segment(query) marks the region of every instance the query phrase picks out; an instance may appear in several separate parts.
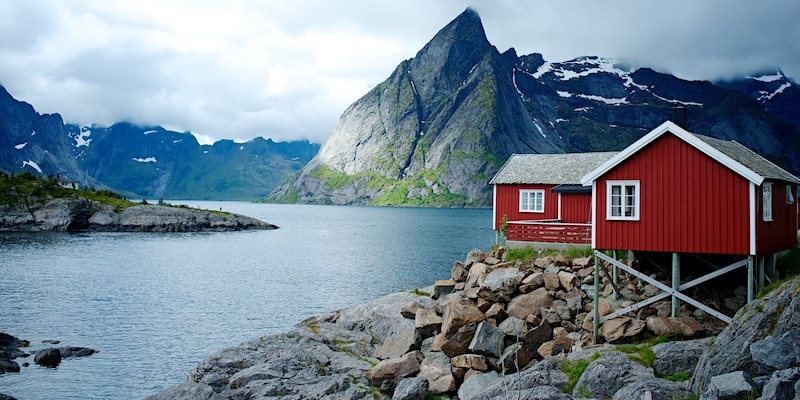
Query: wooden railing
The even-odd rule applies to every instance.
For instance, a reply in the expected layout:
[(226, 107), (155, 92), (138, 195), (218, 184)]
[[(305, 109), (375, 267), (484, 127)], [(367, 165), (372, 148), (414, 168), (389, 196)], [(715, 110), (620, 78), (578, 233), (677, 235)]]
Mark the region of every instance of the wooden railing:
[(514, 241), (544, 242), (551, 243), (591, 244), (591, 224), (565, 223), (554, 221), (509, 221), (507, 224), (507, 240)]

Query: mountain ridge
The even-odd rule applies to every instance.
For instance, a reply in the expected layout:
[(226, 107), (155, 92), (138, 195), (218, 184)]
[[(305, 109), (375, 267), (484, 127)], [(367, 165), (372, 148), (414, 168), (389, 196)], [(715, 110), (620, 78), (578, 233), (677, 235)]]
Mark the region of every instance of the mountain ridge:
[(686, 80), (645, 67), (633, 68), (603, 57), (585, 56), (562, 62), (549, 62), (540, 53), (518, 56), (513, 48), (501, 53), (489, 42), (477, 12), (469, 8), (440, 30), (413, 58), (400, 62), (389, 77), (347, 108), (312, 161), (268, 196), (271, 201), (329, 204), (490, 207), (492, 198), (487, 182), (512, 153), (548, 153), (620, 150), (672, 116), (674, 106), (688, 108), (688, 130), (723, 139), (734, 139), (795, 174), (800, 173), (800, 163), (795, 156), (800, 146), (800, 94), (795, 84), (778, 69), (765, 75), (747, 77), (725, 83)]

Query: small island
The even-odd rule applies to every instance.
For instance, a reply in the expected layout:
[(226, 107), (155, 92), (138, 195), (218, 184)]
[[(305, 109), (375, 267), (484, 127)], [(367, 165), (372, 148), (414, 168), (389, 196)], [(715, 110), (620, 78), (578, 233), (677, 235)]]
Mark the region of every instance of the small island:
[(196, 209), (185, 206), (174, 206), (159, 200), (157, 204), (148, 204), (146, 200), (133, 202), (110, 190), (76, 189), (62, 187), (55, 177), (40, 178), (27, 173), (11, 175), (0, 172), (0, 231), (13, 232), (51, 231), (72, 232), (203, 232), (277, 229), (277, 226), (250, 217), (226, 212)]

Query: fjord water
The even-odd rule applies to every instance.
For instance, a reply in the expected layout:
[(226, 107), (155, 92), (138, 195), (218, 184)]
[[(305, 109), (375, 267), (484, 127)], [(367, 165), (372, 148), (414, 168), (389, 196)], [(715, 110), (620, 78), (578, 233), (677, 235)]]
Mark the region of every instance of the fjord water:
[(0, 331), (31, 341), (28, 351), (52, 346), (42, 340), (61, 339), (59, 346), (85, 346), (101, 351), (85, 358), (66, 359), (54, 370), (34, 365), (33, 356), (15, 361), (31, 363), (19, 373), (0, 374), (0, 392), (20, 399), (138, 399), (182, 382), (197, 363), (217, 350), (262, 336), (287, 331), (303, 319), (350, 305), (364, 303), (385, 294), (428, 286), (436, 280), (449, 278), (453, 260), (461, 260), (471, 248), (487, 249), (495, 240), (491, 227), (491, 209), (422, 209), (250, 204), (241, 202), (171, 202), (240, 213), (278, 225), (279, 230), (217, 233), (0, 233)]

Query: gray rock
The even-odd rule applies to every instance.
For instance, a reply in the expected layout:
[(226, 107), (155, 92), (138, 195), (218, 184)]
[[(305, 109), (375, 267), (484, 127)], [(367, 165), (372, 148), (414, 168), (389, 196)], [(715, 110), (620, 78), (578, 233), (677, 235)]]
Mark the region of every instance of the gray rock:
[(454, 357), (469, 352), (469, 346), (474, 336), (477, 326), (475, 322), (462, 327), (441, 346), (441, 350), (449, 357)]
[(644, 399), (657, 400), (687, 399), (692, 398), (693, 393), (686, 388), (684, 384), (670, 381), (658, 378), (642, 378), (626, 385), (614, 393), (612, 400)]
[(793, 368), (776, 371), (772, 374), (763, 388), (761, 396), (758, 400), (781, 399), (793, 399), (799, 396), (798, 388), (800, 385), (800, 367)]
[(424, 400), (428, 390), (428, 381), (425, 379), (417, 377), (403, 378), (398, 384), (392, 397), (393, 400)]
[(83, 347), (66, 346), (68, 347), (62, 347), (58, 348), (62, 358), (73, 358), (89, 356), (98, 352), (99, 351), (94, 349)]
[(796, 278), (771, 291), (765, 298), (755, 300), (738, 311), (729, 326), (717, 335), (708, 352), (702, 356), (690, 384), (693, 392), (704, 393), (712, 376), (735, 371), (744, 371), (750, 376), (759, 376), (771, 374), (774, 369), (754, 361), (749, 348), (754, 343), (770, 335), (778, 337), (791, 330), (796, 330), (800, 313), (800, 296), (795, 295), (800, 289), (800, 278)]
[(446, 393), (455, 390), (455, 380), (451, 371), (451, 361), (448, 356), (440, 352), (433, 352), (426, 355), (420, 366), (420, 371), (417, 376), (426, 379), (429, 384), (428, 389), (435, 394)]
[[(558, 364), (550, 360), (546, 360), (537, 364), (532, 367), (517, 373), (506, 375), (494, 382), (484, 388), (473, 397), (474, 400), (489, 400), (499, 398), (506, 398), (505, 395), (510, 390), (520, 391), (521, 394), (528, 390), (540, 387), (549, 387), (560, 388), (564, 386), (568, 383), (568, 376), (558, 368)], [(558, 392), (565, 397), (557, 396), (553, 399), (572, 398), (565, 394), (559, 388)], [(510, 398), (520, 398), (524, 399), (530, 397), (507, 397)], [(549, 397), (532, 397), (535, 398), (551, 398)]]
[(382, 345), (375, 350), (373, 356), (379, 359), (385, 360), (399, 357), (413, 350), (419, 350), (421, 343), (421, 338), (417, 331), (414, 327), (411, 327), (398, 334), (391, 336), (384, 341)]
[(8, 395), (1, 393), (0, 394), (0, 400), (17, 400), (17, 399), (9, 395)]
[(539, 315), (541, 309), (550, 307), (552, 304), (554, 299), (545, 288), (541, 287), (529, 293), (516, 296), (508, 303), (507, 314), (514, 317), (525, 320), (530, 314)]
[(459, 400), (467, 400), (480, 399), (479, 394), (487, 387), (491, 385), (500, 378), (496, 371), (491, 371), (487, 373), (479, 373), (472, 375), (462, 383), (457, 392)]
[(514, 317), (509, 317), (504, 320), (498, 325), (498, 329), (504, 332), (506, 336), (513, 337), (522, 337), (527, 334), (528, 330), (527, 322), (521, 319)]
[(424, 357), (419, 351), (414, 351), (404, 355), (399, 358), (382, 361), (373, 367), (371, 371), (367, 374), (367, 378), (375, 385), (380, 386), (382, 390), (391, 391), (399, 381), (400, 379), (411, 376), (415, 376), (420, 370), (420, 365)]
[(61, 352), (57, 349), (53, 348), (49, 348), (37, 352), (34, 358), (34, 362), (39, 365), (47, 367), (57, 367), (60, 363), (62, 359)]
[(652, 347), (655, 357), (653, 368), (655, 373), (660, 376), (672, 375), (681, 372), (686, 372), (689, 376), (693, 375), (698, 362), (703, 353), (708, 350), (711, 340), (710, 338), (692, 340), (667, 342), (659, 344)]
[(747, 399), (753, 390), (750, 378), (742, 371), (736, 371), (734, 372), (718, 375), (711, 378), (707, 390), (702, 394), (706, 398), (711, 398), (719, 400), (732, 400)]
[(468, 349), (472, 352), (490, 357), (498, 358), (502, 355), (505, 335), (502, 331), (485, 321), (478, 324), (472, 340), (469, 345)]
[(751, 344), (750, 351), (752, 357), (754, 361), (773, 368), (780, 370), (798, 366), (800, 358), (800, 331), (792, 330), (777, 339), (770, 335), (762, 339)]
[(795, 394), (794, 400), (800, 400), (800, 380), (796, 382), (794, 386)]
[(193, 382), (183, 382), (185, 383), (178, 384), (156, 394), (150, 395), (145, 397), (144, 400), (225, 400), (228, 398), (215, 392), (211, 386), (205, 384)]
[(509, 268), (498, 268), (493, 270), (487, 274), (478, 292), (479, 297), (492, 302), (505, 302), (509, 301), (516, 291), (517, 287), (526, 275), (517, 268), (511, 267)]
[(587, 396), (606, 398), (613, 396), (618, 390), (629, 384), (645, 378), (655, 378), (652, 370), (629, 359), (626, 354), (618, 351), (609, 351), (590, 364), (581, 376), (573, 389), (572, 395), (576, 397), (581, 396)]

